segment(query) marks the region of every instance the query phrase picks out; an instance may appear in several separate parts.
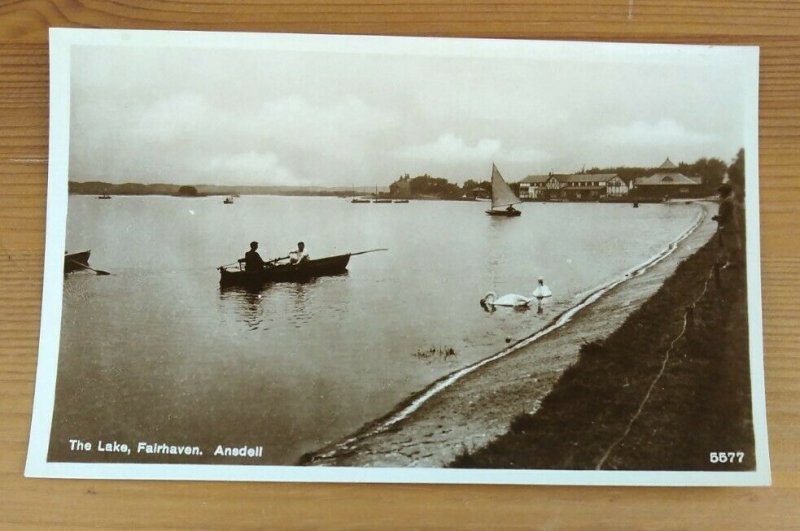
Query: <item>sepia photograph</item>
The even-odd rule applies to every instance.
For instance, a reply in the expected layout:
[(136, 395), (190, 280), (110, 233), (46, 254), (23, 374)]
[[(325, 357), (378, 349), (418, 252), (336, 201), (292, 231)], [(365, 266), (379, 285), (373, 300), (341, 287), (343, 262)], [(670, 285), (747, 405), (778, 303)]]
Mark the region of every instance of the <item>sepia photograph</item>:
[(37, 378), (26, 475), (34, 477), (280, 481), (660, 485), (769, 485), (770, 479), (763, 373), (758, 202), (758, 47), (368, 36), (52, 29), (50, 33), (50, 145), (44, 290)]

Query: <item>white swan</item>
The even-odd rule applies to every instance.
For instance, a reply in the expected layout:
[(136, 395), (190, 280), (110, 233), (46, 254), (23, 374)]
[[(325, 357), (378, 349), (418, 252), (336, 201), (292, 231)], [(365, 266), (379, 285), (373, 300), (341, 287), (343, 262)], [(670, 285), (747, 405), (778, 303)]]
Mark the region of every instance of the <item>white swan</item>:
[(545, 284), (541, 276), (538, 280), (538, 285), (530, 298), (517, 294), (508, 294), (498, 297), (496, 293), (492, 291), (487, 292), (485, 296), (480, 301), (480, 305), (485, 308), (493, 308), (497, 306), (502, 306), (518, 308), (523, 308), (528, 306), (534, 301), (538, 301), (538, 306), (539, 312), (541, 312), (543, 299), (547, 298), (552, 296), (552, 292)]
[(480, 302), (482, 306), (498, 306), (521, 307), (526, 306), (535, 299), (532, 298), (528, 298), (522, 295), (516, 294), (508, 294), (498, 297), (496, 293), (492, 291), (489, 291)]
[(543, 314), (543, 300), (552, 296), (551, 289), (544, 284), (543, 278), (539, 277), (538, 280), (538, 285), (535, 289), (532, 294), (534, 298), (538, 300), (537, 314)]
[(539, 277), (538, 280), (538, 285), (533, 292), (533, 297), (539, 300), (540, 304), (542, 301), (542, 299), (547, 298), (552, 296), (552, 292), (551, 292), (550, 288), (545, 285), (544, 284), (543, 278)]

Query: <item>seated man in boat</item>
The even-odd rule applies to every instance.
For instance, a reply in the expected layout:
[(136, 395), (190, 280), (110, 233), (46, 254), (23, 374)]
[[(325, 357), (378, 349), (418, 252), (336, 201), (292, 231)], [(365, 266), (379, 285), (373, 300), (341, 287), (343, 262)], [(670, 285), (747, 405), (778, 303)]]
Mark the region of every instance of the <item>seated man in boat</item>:
[(246, 252), (244, 260), (245, 266), (245, 271), (260, 271), (265, 267), (265, 263), (257, 251), (258, 246), (258, 242), (254, 241), (250, 243), (250, 251)]
[(303, 241), (297, 243), (297, 249), (289, 253), (289, 259), (291, 264), (298, 264), (305, 261), (309, 260), (309, 252), (305, 249), (305, 245)]
[(516, 209), (512, 206), (514, 205), (509, 205), (506, 209), (506, 210), (508, 213), (512, 213), (516, 212)]

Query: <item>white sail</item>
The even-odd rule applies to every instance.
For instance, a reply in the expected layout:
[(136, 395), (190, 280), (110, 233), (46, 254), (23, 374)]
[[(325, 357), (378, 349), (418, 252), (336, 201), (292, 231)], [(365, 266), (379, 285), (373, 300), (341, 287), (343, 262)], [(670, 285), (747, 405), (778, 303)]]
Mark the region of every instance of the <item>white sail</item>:
[(506, 182), (503, 179), (499, 171), (493, 163), (492, 174), (492, 208), (504, 207), (522, 202), (513, 192)]

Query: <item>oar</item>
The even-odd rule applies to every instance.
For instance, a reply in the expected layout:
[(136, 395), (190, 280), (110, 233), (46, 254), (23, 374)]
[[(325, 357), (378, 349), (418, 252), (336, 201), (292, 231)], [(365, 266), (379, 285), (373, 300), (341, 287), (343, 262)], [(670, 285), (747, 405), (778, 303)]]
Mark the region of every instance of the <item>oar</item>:
[(101, 270), (97, 270), (91, 267), (86, 264), (81, 263), (71, 259), (69, 261), (74, 264), (86, 269), (93, 271), (98, 275), (110, 275), (110, 273), (106, 271)]
[[(241, 267), (241, 263), (244, 262), (244, 259), (241, 259), (235, 263), (227, 264), (219, 267), (216, 269), (220, 270), (236, 265), (240, 265)], [(289, 258), (289, 256), (285, 256), (287, 257), (282, 257), (273, 259), (268, 261), (265, 261), (264, 264), (269, 264), (280, 261), (280, 260), (284, 260)]]
[(350, 253), (350, 256), (360, 255), (363, 254), (380, 251), (387, 251), (390, 249), (386, 248), (378, 248), (376, 249), (368, 250), (354, 253)]

